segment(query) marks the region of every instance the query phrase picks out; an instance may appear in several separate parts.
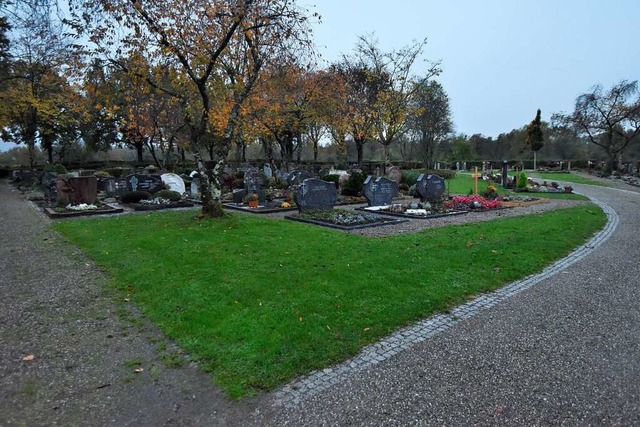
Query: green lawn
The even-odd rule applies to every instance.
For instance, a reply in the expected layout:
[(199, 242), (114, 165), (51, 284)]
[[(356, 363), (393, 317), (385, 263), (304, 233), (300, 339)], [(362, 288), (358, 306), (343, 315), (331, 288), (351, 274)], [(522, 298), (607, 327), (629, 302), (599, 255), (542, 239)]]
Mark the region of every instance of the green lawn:
[(52, 226), (87, 253), (112, 277), (112, 285), (191, 355), (229, 396), (237, 398), (274, 388), (299, 375), (328, 366), (354, 355), (361, 347), (383, 337), (402, 326), (464, 302), (467, 298), (536, 272), (577, 247), (606, 223), (605, 214), (593, 204), (539, 215), (427, 230), (421, 233), (381, 238), (368, 238), (301, 223), (235, 214), (220, 220), (197, 220), (193, 211), (163, 212), (57, 222)]
[(608, 187), (607, 183), (605, 183), (592, 179), (570, 173), (561, 173), (539, 172), (531, 172), (530, 176), (540, 179), (548, 181), (553, 181), (574, 183)]
[[(446, 183), (449, 194), (453, 195), (458, 194), (470, 194), (473, 190), (473, 180), (470, 173), (457, 173), (453, 179), (445, 181)], [(589, 200), (587, 197), (581, 195), (570, 193), (519, 193), (519, 194), (552, 199)], [(509, 195), (518, 194), (511, 192), (513, 191), (503, 189), (501, 185), (481, 180), (478, 180), (478, 192), (481, 193), (490, 185), (494, 185), (500, 195)], [(569, 178), (574, 177), (574, 178), (583, 179), (582, 177), (568, 174), (555, 174), (558, 175), (564, 175)], [(547, 180), (551, 181), (552, 179), (548, 178)]]

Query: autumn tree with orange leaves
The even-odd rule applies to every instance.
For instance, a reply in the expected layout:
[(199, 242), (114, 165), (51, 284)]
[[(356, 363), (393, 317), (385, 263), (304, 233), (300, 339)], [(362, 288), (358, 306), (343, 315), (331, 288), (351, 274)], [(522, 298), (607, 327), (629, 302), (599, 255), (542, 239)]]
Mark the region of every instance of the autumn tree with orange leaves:
[[(317, 158), (317, 146), (325, 131), (325, 117), (324, 108), (330, 95), (323, 84), (327, 82), (328, 77), (322, 72), (317, 72), (299, 64), (293, 59), (279, 61), (269, 67), (253, 98), (253, 116), (260, 133), (260, 139), (264, 144), (277, 143), (285, 170), (289, 170), (289, 165), (293, 160), (296, 153), (300, 154), (303, 144), (308, 141), (314, 146), (315, 157)], [(271, 152), (270, 148), (266, 147), (265, 152)]]
[[(185, 118), (190, 134), (190, 148), (196, 160), (196, 166), (200, 175), (203, 207), (202, 215), (213, 217), (222, 216), (220, 174), (236, 136), (244, 102), (250, 94), (263, 66), (282, 50), (292, 46), (305, 46), (308, 42), (309, 31), (307, 11), (297, 7), (293, 0), (241, 0), (203, 2), (199, 0), (153, 0), (141, 2), (134, 0), (69, 0), (72, 18), (70, 22), (79, 34), (86, 34), (96, 47), (94, 53), (105, 57), (117, 63), (119, 58), (131, 56), (133, 52), (139, 53), (153, 66), (156, 59), (173, 68), (175, 77), (170, 87), (166, 87), (152, 76), (143, 74), (139, 75), (147, 84), (180, 100), (185, 107)], [(236, 85), (223, 68), (223, 59), (234, 42), (247, 53), (248, 77)], [(221, 83), (231, 91), (233, 100), (227, 110), (227, 120), (216, 119), (219, 128), (214, 133), (211, 123), (212, 112), (218, 105)], [(212, 153), (216, 164), (209, 177), (202, 155), (203, 143), (207, 138), (214, 141)], [(221, 133), (219, 122), (226, 122)]]

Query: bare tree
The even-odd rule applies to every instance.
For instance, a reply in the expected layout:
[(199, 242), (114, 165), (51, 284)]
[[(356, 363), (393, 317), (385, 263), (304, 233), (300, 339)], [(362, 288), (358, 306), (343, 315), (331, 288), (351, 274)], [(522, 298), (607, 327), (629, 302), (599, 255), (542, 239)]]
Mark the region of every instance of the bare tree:
[(555, 114), (553, 120), (572, 125), (579, 136), (584, 136), (592, 143), (603, 148), (607, 152), (608, 162), (606, 171), (610, 173), (616, 169), (616, 159), (626, 148), (632, 140), (640, 134), (640, 96), (637, 81), (628, 82), (623, 80), (605, 92), (601, 85), (594, 86), (589, 92), (581, 95), (576, 99), (575, 109), (572, 114)]

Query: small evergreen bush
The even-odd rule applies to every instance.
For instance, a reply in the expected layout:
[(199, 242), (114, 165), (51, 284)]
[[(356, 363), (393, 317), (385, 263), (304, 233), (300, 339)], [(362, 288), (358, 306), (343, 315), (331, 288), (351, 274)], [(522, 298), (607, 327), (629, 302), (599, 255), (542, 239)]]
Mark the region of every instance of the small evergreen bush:
[(121, 201), (124, 203), (137, 203), (144, 199), (151, 199), (151, 194), (147, 192), (143, 191), (133, 191), (125, 194), (121, 196)]
[(526, 190), (527, 188), (527, 176), (525, 172), (523, 170), (519, 175), (517, 181), (517, 189), (522, 190)]
[(351, 172), (350, 177), (344, 182), (342, 190), (342, 195), (347, 196), (359, 196), (362, 190), (363, 184), (367, 177), (367, 174), (363, 172)]
[(181, 195), (179, 192), (165, 189), (166, 190), (161, 190), (155, 193), (153, 197), (156, 197), (169, 200), (174, 202), (182, 200), (181, 199)]

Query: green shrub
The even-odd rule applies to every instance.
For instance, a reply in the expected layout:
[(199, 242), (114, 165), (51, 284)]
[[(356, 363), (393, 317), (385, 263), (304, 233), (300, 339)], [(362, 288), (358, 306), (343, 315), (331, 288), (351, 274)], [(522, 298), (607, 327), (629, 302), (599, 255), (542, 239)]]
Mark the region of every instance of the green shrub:
[(93, 175), (100, 177), (109, 177), (111, 176), (109, 172), (107, 171), (101, 170), (103, 171), (98, 171)]
[(367, 174), (363, 172), (355, 172), (351, 172), (350, 177), (344, 182), (342, 190), (342, 195), (347, 196), (356, 196), (360, 195), (362, 188), (363, 184), (367, 177)]
[(517, 188), (520, 189), (526, 189), (527, 187), (527, 176), (525, 172), (523, 170), (518, 177), (517, 182)]
[(321, 180), (329, 182), (333, 182), (336, 186), (337, 189), (339, 187), (339, 183), (340, 175), (334, 174), (328, 174), (320, 177)]
[(430, 174), (437, 175), (441, 177), (446, 180), (453, 179), (456, 174), (456, 170), (442, 169), (435, 170), (425, 169), (416, 169), (412, 170), (408, 170), (402, 171), (401, 183), (411, 186), (417, 182), (418, 177), (422, 174)]
[(55, 164), (49, 164), (45, 165), (44, 169), (44, 172), (54, 172), (59, 175), (68, 173), (67, 172), (67, 170), (64, 165), (57, 163)]
[(140, 200), (149, 199), (151, 198), (151, 194), (147, 192), (143, 191), (133, 191), (125, 194), (121, 196), (121, 201), (124, 203), (138, 203)]
[(161, 190), (155, 193), (153, 197), (156, 197), (169, 200), (174, 202), (177, 201), (181, 200), (181, 195), (179, 192), (165, 189), (166, 190)]
[(404, 170), (406, 171), (402, 171), (401, 184), (405, 184), (410, 187), (416, 183), (418, 178), (420, 174), (424, 173), (424, 171), (422, 170)]

